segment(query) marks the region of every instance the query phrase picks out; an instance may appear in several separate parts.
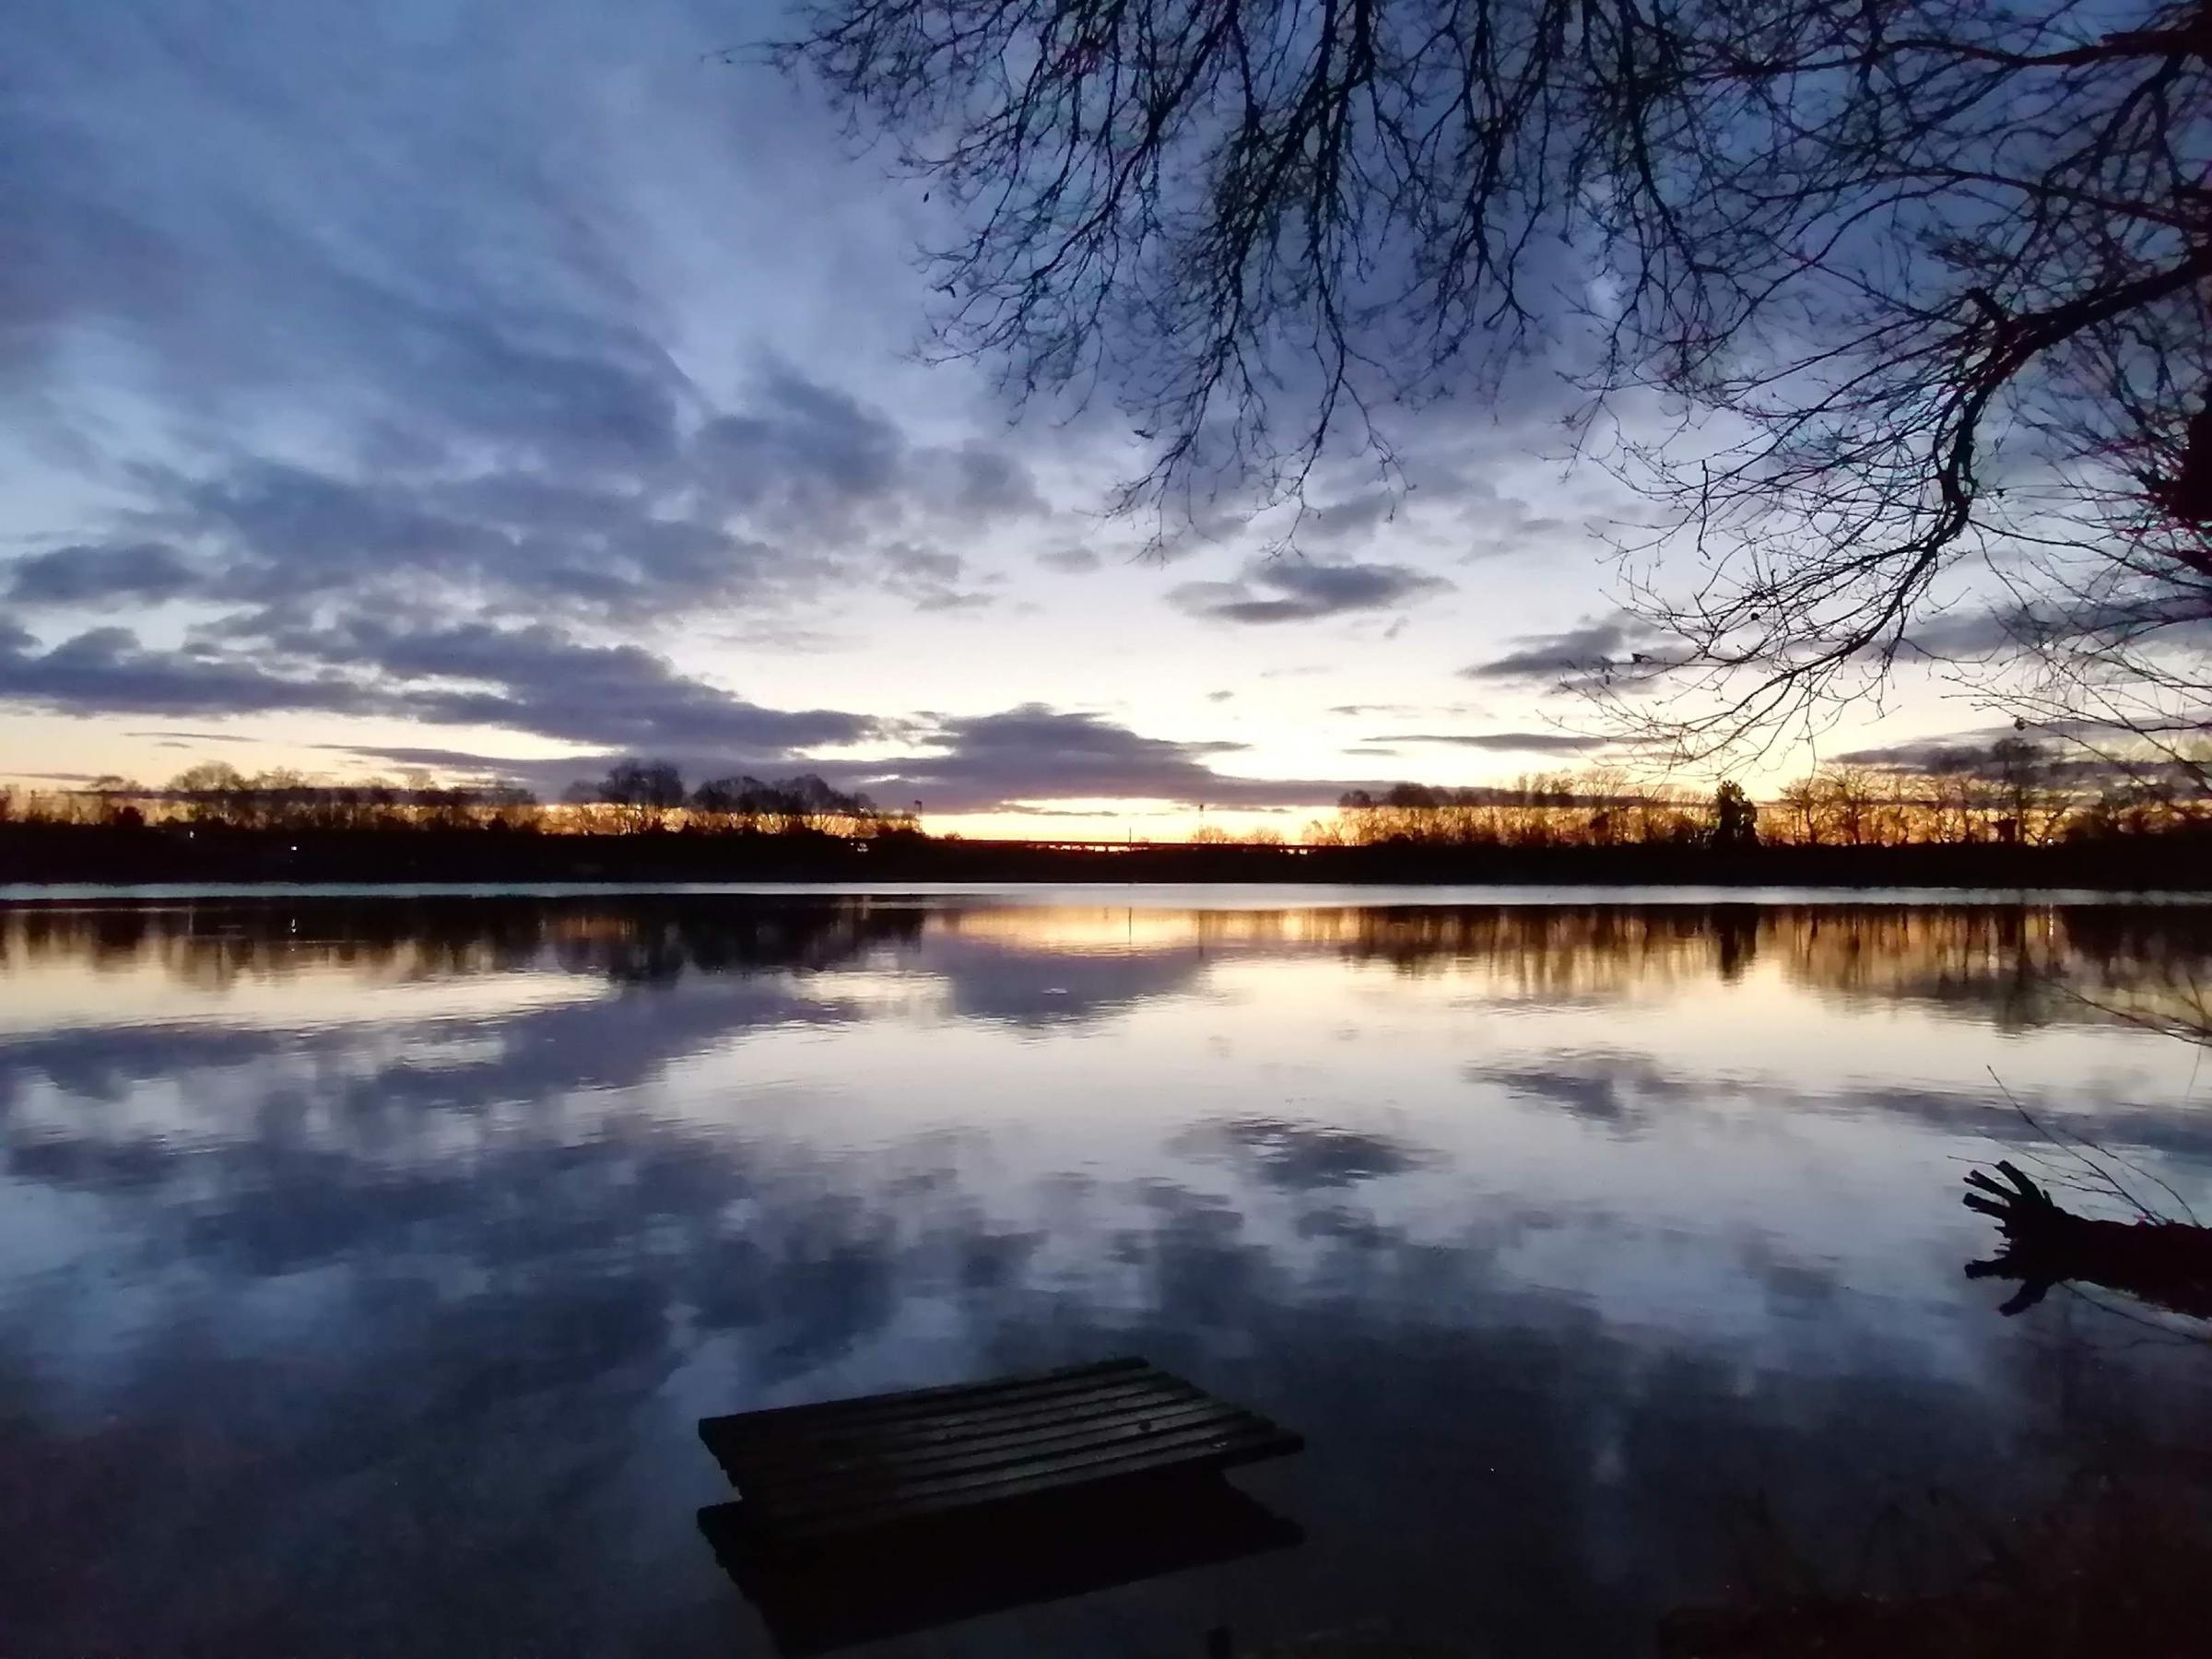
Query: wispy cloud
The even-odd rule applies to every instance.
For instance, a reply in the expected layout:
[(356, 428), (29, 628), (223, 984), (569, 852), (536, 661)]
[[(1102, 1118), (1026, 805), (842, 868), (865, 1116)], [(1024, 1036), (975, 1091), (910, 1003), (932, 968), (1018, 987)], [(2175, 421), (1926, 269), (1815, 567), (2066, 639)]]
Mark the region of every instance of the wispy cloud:
[(1383, 563), (1324, 563), (1289, 555), (1253, 562), (1235, 581), (1184, 583), (1171, 592), (1170, 600), (1189, 614), (1208, 619), (1253, 626), (1321, 620), (1353, 613), (1394, 610), (1450, 591), (1453, 584), (1406, 566)]
[(677, 670), (665, 659), (640, 646), (585, 643), (549, 625), (505, 629), (486, 624), (403, 627), (358, 615), (339, 626), (283, 628), (264, 622), (179, 648), (150, 647), (126, 628), (91, 629), (42, 651), (19, 629), (12, 640), (0, 633), (0, 700), (69, 712), (206, 716), (295, 710), (412, 719), (429, 724), (497, 726), (549, 738), (616, 747), (780, 753), (855, 740), (875, 731), (874, 720), (853, 712), (769, 710)]
[(1607, 618), (1584, 621), (1555, 632), (1517, 635), (1511, 651), (1461, 669), (1462, 677), (1483, 681), (1517, 682), (1528, 685), (1553, 685), (1588, 679), (1616, 668), (1638, 668), (1664, 664), (1668, 653), (1662, 635), (1632, 617), (1619, 615)]
[(1487, 733), (1406, 733), (1375, 735), (1367, 741), (1380, 744), (1422, 744), (1463, 747), (1488, 751), (1563, 754), (1582, 753), (1605, 747), (1605, 738), (1562, 734), (1506, 731)]

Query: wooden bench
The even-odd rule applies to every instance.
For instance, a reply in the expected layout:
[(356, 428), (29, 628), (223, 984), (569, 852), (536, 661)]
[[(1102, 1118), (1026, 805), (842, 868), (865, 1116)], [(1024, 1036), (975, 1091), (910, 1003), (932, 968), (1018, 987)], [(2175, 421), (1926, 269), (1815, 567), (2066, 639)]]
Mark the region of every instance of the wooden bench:
[(1300, 1450), (1299, 1437), (1133, 1358), (1036, 1374), (704, 1419), (699, 1433), (738, 1490), (738, 1500), (702, 1509), (699, 1523), (724, 1568), (759, 1610), (784, 1654), (808, 1654), (1299, 1544), (1301, 1531), (1218, 1477), (1222, 1469)]
[(779, 1545), (796, 1546), (988, 1506), (1203, 1470), (1218, 1470), (1299, 1452), (1303, 1441), (1254, 1413), (1229, 1405), (1138, 1359), (1125, 1358), (1024, 1376), (703, 1419), (698, 1432), (733, 1483), (750, 1530)]

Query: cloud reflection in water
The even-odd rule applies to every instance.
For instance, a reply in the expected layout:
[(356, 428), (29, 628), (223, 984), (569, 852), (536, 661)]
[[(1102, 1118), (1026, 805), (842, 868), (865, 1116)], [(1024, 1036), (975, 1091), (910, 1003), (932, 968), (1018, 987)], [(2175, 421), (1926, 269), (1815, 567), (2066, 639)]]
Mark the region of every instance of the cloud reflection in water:
[(1980, 1476), (2083, 1412), (2162, 1421), (2188, 1397), (2158, 1355), (2104, 1355), (2070, 1395), (2048, 1386), (2061, 1311), (1999, 1323), (1957, 1277), (1977, 1238), (1952, 1206), (1956, 1161), (2018, 1131), (1987, 1065), (2202, 1192), (2212, 1157), (2183, 1100), (2189, 1054), (2067, 994), (2159, 1007), (2204, 966), (2212, 935), (2190, 912), (1561, 907), (1172, 912), (693, 899), (253, 903), (0, 912), (0, 979), (22, 990), (0, 1043), (0, 1602), (29, 1653), (176, 1646), (318, 1653), (757, 1651), (760, 1637), (691, 1532), (691, 1509), (721, 1495), (689, 1428), (700, 1414), (1135, 1349), (1307, 1431), (1308, 1457), (1248, 1479), (1309, 1530), (1303, 1550), (1009, 1616), (969, 1631), (976, 1652), (1189, 1651), (1213, 1623), (1266, 1635), (1390, 1613), (1411, 1629), (1548, 1651), (1631, 1649), (1666, 1598), (1708, 1592), (1728, 1563), (1708, 1515), (1731, 1490), (1784, 1492), (1839, 1537), (1898, 1483)]

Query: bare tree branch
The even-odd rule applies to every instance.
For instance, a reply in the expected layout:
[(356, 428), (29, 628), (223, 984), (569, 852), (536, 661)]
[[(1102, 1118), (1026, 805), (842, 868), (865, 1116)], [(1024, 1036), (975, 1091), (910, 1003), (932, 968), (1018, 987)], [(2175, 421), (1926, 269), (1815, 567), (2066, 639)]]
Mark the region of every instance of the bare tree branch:
[(2124, 613), (2161, 618), (2156, 642), (2134, 635), (2127, 661), (2164, 673), (2212, 577), (2212, 0), (809, 0), (772, 60), (818, 82), (959, 209), (961, 236), (930, 256), (941, 298), (935, 349), (995, 363), (1014, 394), (1119, 398), (1150, 459), (1116, 503), (1175, 517), (1300, 505), (1322, 456), (1366, 448), (1390, 467), (1397, 410), (1440, 396), (1496, 391), (1529, 354), (1569, 367), (1588, 396), (1575, 441), (1656, 500), (1655, 530), (1619, 547), (1634, 604), (1679, 646), (1583, 675), (1625, 723), (1692, 756), (1773, 732), (1878, 687), (1953, 568), (2028, 590), (2041, 654), (2060, 662), (2080, 638), (2077, 602), (2124, 571)]

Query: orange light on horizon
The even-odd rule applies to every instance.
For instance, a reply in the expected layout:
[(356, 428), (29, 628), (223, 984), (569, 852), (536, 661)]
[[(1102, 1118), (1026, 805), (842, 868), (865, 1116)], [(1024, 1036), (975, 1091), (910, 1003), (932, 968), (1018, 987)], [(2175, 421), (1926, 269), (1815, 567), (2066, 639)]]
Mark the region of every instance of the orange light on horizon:
[(1218, 829), (1238, 841), (1264, 838), (1270, 834), (1290, 843), (1300, 842), (1312, 821), (1334, 821), (1336, 810), (1333, 802), (1283, 810), (1224, 809), (1149, 801), (1129, 803), (1124, 810), (1055, 808), (1048, 810), (944, 813), (924, 810), (920, 826), (931, 836), (957, 835), (972, 840), (1041, 841), (1084, 841), (1122, 844), (1187, 843), (1202, 829)]

